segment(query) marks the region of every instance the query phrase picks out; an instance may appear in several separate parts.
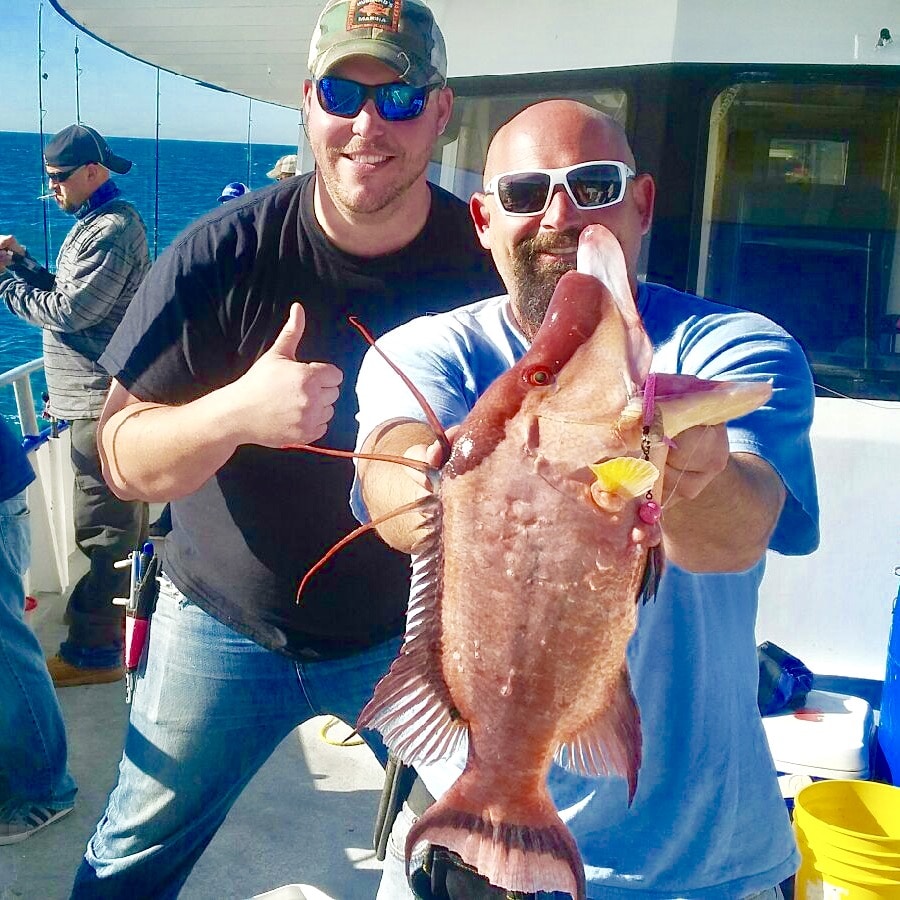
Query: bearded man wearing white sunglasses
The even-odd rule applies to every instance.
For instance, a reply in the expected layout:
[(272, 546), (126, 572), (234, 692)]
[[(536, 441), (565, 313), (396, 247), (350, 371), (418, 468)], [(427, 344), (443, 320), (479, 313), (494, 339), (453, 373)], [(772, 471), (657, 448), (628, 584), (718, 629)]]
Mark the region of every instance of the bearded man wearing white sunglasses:
[[(802, 349), (783, 329), (757, 314), (725, 307), (636, 277), (642, 241), (651, 228), (655, 190), (652, 176), (639, 171), (624, 131), (613, 119), (580, 103), (555, 99), (526, 108), (497, 132), (487, 153), (484, 192), (474, 195), (469, 207), (482, 245), (490, 250), (509, 294), (404, 325), (379, 340), (382, 351), (409, 376), (448, 428), (461, 422), (486, 388), (524, 354), (540, 325), (559, 277), (575, 267), (579, 235), (589, 225), (602, 224), (615, 236), (624, 254), (628, 283), (654, 350), (651, 372), (689, 374), (708, 379), (771, 381), (774, 393), (767, 405), (728, 425), (687, 429), (669, 451), (661, 493), (666, 564), (654, 602), (641, 606), (627, 658), (643, 730), (643, 760), (632, 802), (622, 776), (584, 777), (553, 764), (547, 781), (556, 806), (575, 839), (584, 864), (587, 898), (777, 898), (799, 860), (756, 706), (758, 669), (754, 627), (765, 550), (797, 555), (811, 552), (818, 542), (818, 507), (809, 438), (814, 390)], [(358, 378), (360, 445), (366, 452), (402, 453), (438, 466), (443, 459), (416, 401), (377, 355), (369, 351)], [(406, 834), (424, 806), (416, 788), (393, 826), (379, 898), (502, 898), (508, 895), (442, 849), (412, 854), (410, 888), (404, 874)], [(361, 461), (353, 501), (359, 519), (374, 518), (425, 495), (427, 489), (402, 466)], [(416, 766), (421, 780), (434, 797), (443, 794), (467, 762), (465, 756)], [(378, 530), (395, 547), (409, 552), (413, 538), (408, 518)], [(525, 838), (509, 855), (521, 860), (536, 850)], [(495, 817), (478, 834), (504, 834)], [(443, 819), (450, 833), (454, 811)]]

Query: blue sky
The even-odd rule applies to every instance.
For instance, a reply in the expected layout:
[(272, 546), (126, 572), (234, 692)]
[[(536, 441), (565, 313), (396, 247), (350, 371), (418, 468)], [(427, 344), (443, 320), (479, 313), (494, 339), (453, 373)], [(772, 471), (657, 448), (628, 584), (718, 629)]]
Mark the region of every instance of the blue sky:
[[(108, 136), (154, 137), (156, 124), (156, 69), (113, 50), (74, 28), (45, 1), (42, 16), (43, 69), (47, 76), (43, 81), (44, 132), (52, 134), (76, 120), (75, 38), (78, 34), (80, 119)], [(0, 131), (40, 131), (38, 89), (38, 20), (39, 0), (14, 0), (3, 3), (2, 27), (3, 51), (0, 55), (0, 82), (3, 86), (3, 99), (0, 105)], [(164, 138), (245, 142), (247, 138), (249, 100), (198, 86), (189, 79), (164, 72), (160, 73), (160, 136)], [(256, 101), (252, 102), (252, 142), (292, 145), (298, 140), (298, 111)]]

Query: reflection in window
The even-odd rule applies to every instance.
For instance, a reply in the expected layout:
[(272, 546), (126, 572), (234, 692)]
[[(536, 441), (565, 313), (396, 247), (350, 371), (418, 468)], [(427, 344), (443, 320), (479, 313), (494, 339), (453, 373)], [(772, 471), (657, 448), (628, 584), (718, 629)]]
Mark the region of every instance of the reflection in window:
[(846, 185), (848, 145), (846, 141), (822, 140), (795, 140), (773, 139), (769, 145), (769, 164), (767, 176), (769, 180), (779, 180), (788, 183), (809, 183), (839, 185)]
[(698, 293), (735, 306), (758, 311), (782, 325), (801, 342), (821, 393), (900, 400), (900, 250), (896, 241), (900, 191), (900, 157), (894, 137), (900, 128), (900, 91), (851, 85), (736, 84), (719, 94), (711, 111), (697, 285)]

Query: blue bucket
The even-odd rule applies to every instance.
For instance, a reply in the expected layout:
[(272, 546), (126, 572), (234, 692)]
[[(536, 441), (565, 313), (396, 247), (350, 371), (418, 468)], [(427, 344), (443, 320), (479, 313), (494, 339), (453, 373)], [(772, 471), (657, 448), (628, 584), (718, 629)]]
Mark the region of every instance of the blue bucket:
[(880, 718), (878, 730), (878, 741), (881, 754), (888, 770), (885, 774), (890, 783), (900, 787), (900, 589), (894, 602), (891, 631), (888, 648), (886, 672), (882, 696)]

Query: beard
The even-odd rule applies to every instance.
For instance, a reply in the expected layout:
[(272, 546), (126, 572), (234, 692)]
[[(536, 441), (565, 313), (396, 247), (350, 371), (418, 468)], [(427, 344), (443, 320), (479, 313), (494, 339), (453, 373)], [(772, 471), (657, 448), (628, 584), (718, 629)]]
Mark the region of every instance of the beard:
[(535, 235), (514, 246), (512, 254), (512, 284), (509, 291), (520, 327), (529, 339), (533, 339), (543, 321), (557, 283), (564, 273), (576, 267), (569, 259), (556, 258), (549, 262), (541, 258), (541, 254), (567, 248), (577, 245), (580, 232), (576, 230), (569, 231)]
[(67, 213), (72, 213), (80, 207), (82, 203), (75, 204), (73, 200), (62, 195), (53, 198), (61, 211)]
[[(377, 186), (371, 186), (364, 189), (350, 188), (337, 173), (337, 165), (346, 152), (353, 152), (355, 148), (323, 147), (321, 158), (324, 164), (317, 167), (328, 193), (339, 208), (353, 214), (372, 215), (387, 209), (406, 193), (418, 181), (430, 161), (430, 153), (423, 152), (415, 156), (404, 155), (394, 157), (391, 164), (396, 169), (391, 180), (384, 182), (381, 178), (375, 179)], [(372, 153), (378, 153), (378, 149), (371, 149)]]

